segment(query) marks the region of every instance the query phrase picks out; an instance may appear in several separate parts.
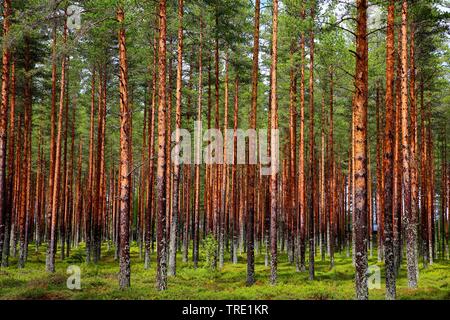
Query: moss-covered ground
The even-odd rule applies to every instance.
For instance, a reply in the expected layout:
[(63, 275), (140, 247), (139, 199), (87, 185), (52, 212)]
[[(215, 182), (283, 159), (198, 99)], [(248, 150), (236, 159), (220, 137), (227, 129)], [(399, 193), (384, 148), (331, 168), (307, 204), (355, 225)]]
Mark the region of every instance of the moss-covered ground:
[[(334, 268), (330, 270), (329, 261), (320, 262), (320, 257), (316, 257), (316, 279), (312, 281), (308, 280), (308, 272), (296, 272), (295, 266), (288, 263), (286, 255), (280, 255), (278, 266), (278, 283), (274, 286), (268, 283), (270, 268), (264, 266), (264, 255), (256, 255), (256, 284), (250, 288), (245, 285), (246, 269), (245, 255), (239, 257), (238, 264), (232, 264), (228, 258), (223, 269), (219, 271), (213, 271), (202, 267), (195, 270), (191, 262), (183, 263), (178, 253), (177, 275), (168, 279), (168, 289), (164, 292), (160, 292), (155, 289), (155, 274), (156, 270), (155, 255), (152, 255), (152, 264), (150, 270), (145, 270), (136, 245), (131, 247), (131, 289), (119, 290), (117, 280), (118, 264), (114, 259), (113, 251), (104, 248), (102, 259), (97, 265), (84, 263), (83, 248), (74, 249), (69, 257), (62, 261), (57, 258), (56, 271), (53, 275), (45, 272), (45, 247), (36, 252), (31, 245), (25, 269), (17, 269), (17, 259), (11, 258), (9, 267), (0, 269), (0, 299), (354, 299), (354, 270), (351, 259), (344, 254), (337, 254)], [(397, 282), (398, 299), (450, 299), (450, 262), (438, 260), (432, 265), (425, 269), (420, 265), (419, 289), (408, 289), (407, 284), (405, 263), (403, 263)], [(68, 277), (67, 270), (68, 265), (78, 265), (81, 269), (81, 290), (68, 290), (66, 283)], [(370, 289), (370, 299), (384, 299), (384, 272), (383, 263), (378, 263), (375, 253), (368, 263), (372, 266), (376, 265), (381, 268), (381, 289)]]

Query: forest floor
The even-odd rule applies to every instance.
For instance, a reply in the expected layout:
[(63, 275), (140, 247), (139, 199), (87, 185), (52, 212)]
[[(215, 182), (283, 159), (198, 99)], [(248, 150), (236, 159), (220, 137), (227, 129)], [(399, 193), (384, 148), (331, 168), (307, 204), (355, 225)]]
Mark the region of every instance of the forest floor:
[[(17, 269), (16, 258), (11, 258), (10, 267), (0, 269), (0, 299), (201, 299), (354, 299), (354, 270), (351, 259), (344, 254), (336, 254), (335, 268), (330, 269), (328, 260), (323, 262), (316, 256), (316, 279), (312, 281), (308, 280), (308, 272), (296, 272), (294, 265), (288, 263), (286, 255), (280, 255), (278, 266), (278, 283), (275, 287), (269, 284), (270, 267), (264, 267), (264, 254), (256, 255), (256, 284), (250, 288), (245, 285), (246, 273), (245, 256), (240, 256), (237, 264), (233, 264), (227, 260), (223, 269), (215, 272), (202, 267), (194, 270), (191, 262), (182, 264), (180, 253), (178, 256), (176, 277), (169, 277), (168, 288), (165, 292), (160, 292), (155, 289), (155, 255), (152, 255), (151, 270), (145, 270), (136, 245), (131, 247), (131, 288), (127, 290), (119, 290), (117, 281), (118, 263), (114, 261), (113, 249), (108, 252), (104, 247), (102, 260), (96, 265), (84, 263), (84, 252), (82, 248), (72, 250), (71, 256), (62, 261), (57, 256), (56, 271), (53, 275), (45, 272), (45, 247), (37, 251), (30, 245), (28, 261), (24, 269)], [(407, 284), (405, 264), (404, 262), (397, 281), (397, 291), (398, 299), (450, 299), (450, 262), (439, 260), (425, 270), (420, 262), (419, 289), (408, 289)], [(69, 276), (66, 272), (69, 265), (78, 265), (81, 270), (81, 290), (69, 290), (66, 283)], [(369, 262), (370, 266), (378, 265), (381, 269), (381, 288), (369, 290), (370, 299), (384, 299), (384, 272), (383, 263), (378, 263), (375, 252)]]

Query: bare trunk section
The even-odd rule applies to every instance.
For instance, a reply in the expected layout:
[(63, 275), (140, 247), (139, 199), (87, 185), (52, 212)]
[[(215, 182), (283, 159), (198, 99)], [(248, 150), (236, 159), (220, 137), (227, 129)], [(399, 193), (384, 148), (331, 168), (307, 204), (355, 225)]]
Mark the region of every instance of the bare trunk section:
[[(6, 168), (7, 156), (6, 152), (7, 134), (7, 121), (9, 102), (9, 81), (10, 73), (9, 69), (10, 63), (10, 52), (6, 45), (3, 45), (2, 52), (2, 79), (1, 96), (0, 119), (0, 259), (3, 255), (3, 244), (5, 237), (5, 223), (7, 212), (4, 211), (7, 207), (7, 190), (8, 186), (6, 184)], [(10, 25), (11, 5), (11, 0), (5, 0), (3, 3), (3, 38), (8, 37)]]
[[(248, 181), (248, 211), (246, 223), (247, 249), (247, 279), (246, 281), (247, 285), (253, 285), (255, 282), (255, 272), (254, 249), (254, 233), (253, 235), (255, 216), (255, 199), (256, 195), (255, 182), (255, 175), (256, 165), (249, 164), (247, 167)], [(255, 14), (253, 40), (253, 57), (252, 64), (251, 93), (250, 129), (256, 129), (257, 121), (257, 109), (258, 87), (258, 69), (259, 48), (260, 14), (260, 0), (255, 0)]]
[[(315, 272), (314, 267), (315, 249), (314, 228), (315, 216), (314, 212), (315, 198), (315, 155), (314, 116), (314, 30), (313, 27), (310, 31), (310, 56), (309, 79), (309, 119), (309, 161), (309, 206), (308, 210), (309, 214), (308, 217), (309, 257), (309, 279), (314, 281)], [(314, 22), (314, 6), (311, 9), (311, 18)]]
[(411, 209), (411, 159), (408, 124), (408, 82), (407, 75), (408, 71), (407, 56), (407, 18), (408, 8), (407, 1), (404, 0), (402, 4), (402, 27), (401, 50), (401, 104), (402, 150), (403, 163), (402, 167), (403, 177), (402, 183), (404, 195), (404, 212), (406, 224), (405, 228), (406, 234), (407, 263), (408, 285), (411, 288), (417, 288), (416, 251), (416, 231), (415, 218)]
[[(270, 281), (272, 285), (275, 285), (277, 281), (277, 205), (278, 183), (277, 179), (278, 163), (276, 162), (278, 150), (274, 144), (271, 136), (270, 137), (271, 151), (270, 155), (271, 161), (270, 189), (270, 234), (271, 256), (271, 272)], [(271, 135), (274, 135), (274, 130), (278, 130), (277, 107), (277, 69), (278, 47), (278, 0), (273, 0), (272, 40), (271, 76), (270, 96), (271, 96), (270, 114), (271, 126)]]
[[(198, 147), (196, 152), (195, 159), (195, 174), (194, 178), (195, 180), (194, 203), (194, 213), (193, 234), (194, 232), (193, 241), (193, 256), (194, 268), (198, 268), (199, 252), (199, 224), (200, 214), (199, 210), (200, 188), (200, 163), (199, 165), (201, 154), (200, 155), (201, 136), (201, 132), (199, 132), (197, 136), (197, 140), (196, 142)], [(198, 81), (198, 93), (197, 116), (197, 123), (202, 121), (202, 77), (202, 63), (203, 29), (203, 22), (201, 17), (200, 19), (200, 39), (198, 55), (198, 66), (199, 70)], [(216, 206), (216, 210), (218, 210)]]
[[(393, 197), (392, 199), (394, 184), (394, 143), (395, 133), (394, 129), (395, 125), (394, 112), (394, 71), (395, 65), (394, 42), (395, 4), (393, 0), (390, 0), (388, 8), (387, 34), (386, 39), (386, 95), (385, 100), (386, 110), (386, 114), (383, 155), (383, 163), (384, 185), (383, 193), (379, 194), (383, 197), (384, 211), (384, 241), (386, 276), (386, 300), (394, 300), (396, 297), (396, 280), (395, 257), (393, 238)], [(377, 181), (382, 177), (377, 177)]]
[[(180, 130), (181, 128), (181, 114), (182, 92), (182, 80), (183, 38), (183, 0), (178, 0), (178, 18), (179, 22), (178, 31), (178, 48), (177, 52), (178, 56), (177, 67), (176, 90), (176, 126), (175, 149), (175, 153), (179, 155), (179, 150), (177, 146), (179, 147), (181, 140)], [(176, 275), (176, 262), (177, 242), (178, 222), (178, 218), (180, 214), (179, 205), (179, 193), (180, 171), (180, 165), (174, 161), (173, 189), (172, 218), (170, 232), (169, 257), (169, 266), (168, 275)]]
[[(66, 59), (63, 54), (62, 61), (61, 72), (60, 87), (59, 110), (57, 128), (56, 149), (55, 154), (54, 177), (52, 195), (51, 218), (49, 246), (47, 254), (47, 264), (46, 268), (48, 272), (55, 272), (56, 239), (57, 235), (56, 233), (59, 203), (60, 175), (61, 156), (62, 124), (64, 113), (65, 82), (66, 72)], [(65, 45), (67, 38), (67, 22), (65, 19), (63, 38), (63, 44)]]
[[(306, 243), (305, 245), (306, 237), (306, 203), (305, 180), (305, 113), (304, 115), (305, 107), (305, 89), (304, 85), (305, 79), (305, 36), (302, 31), (300, 41), (301, 68), (300, 91), (300, 134), (299, 157), (299, 175), (298, 184), (299, 217), (298, 256), (298, 271), (302, 272), (306, 270), (305, 263)], [(304, 4), (302, 0), (302, 10), (301, 14), (303, 20), (305, 18)]]
[(355, 92), (353, 102), (354, 116), (353, 120), (354, 128), (354, 160), (355, 198), (354, 208), (355, 222), (355, 259), (356, 275), (355, 279), (356, 291), (356, 298), (359, 300), (368, 300), (367, 271), (368, 267), (367, 248), (367, 209), (368, 211), (367, 194), (368, 185), (367, 176), (367, 118), (368, 96), (368, 52), (367, 29), (367, 0), (357, 0), (357, 7), (356, 55)]
[(119, 6), (116, 13), (118, 22), (121, 26), (118, 32), (119, 48), (119, 60), (120, 72), (119, 76), (120, 110), (120, 169), (119, 184), (120, 188), (119, 193), (119, 262), (120, 266), (119, 277), (119, 288), (124, 289), (130, 287), (130, 251), (129, 240), (130, 218), (130, 196), (131, 190), (130, 177), (131, 173), (130, 158), (130, 143), (131, 123), (130, 119), (131, 115), (128, 105), (128, 69), (126, 51), (126, 43), (124, 23), (125, 15), (123, 8)]
[(159, 78), (158, 95), (159, 99), (158, 112), (158, 151), (156, 184), (157, 198), (157, 211), (158, 215), (157, 232), (157, 270), (156, 285), (158, 290), (167, 290), (167, 275), (166, 252), (167, 248), (166, 221), (166, 206), (167, 202), (166, 185), (167, 182), (165, 176), (166, 162), (167, 158), (165, 145), (166, 141), (166, 45), (167, 27), (166, 4), (166, 0), (159, 0), (159, 39), (158, 60)]

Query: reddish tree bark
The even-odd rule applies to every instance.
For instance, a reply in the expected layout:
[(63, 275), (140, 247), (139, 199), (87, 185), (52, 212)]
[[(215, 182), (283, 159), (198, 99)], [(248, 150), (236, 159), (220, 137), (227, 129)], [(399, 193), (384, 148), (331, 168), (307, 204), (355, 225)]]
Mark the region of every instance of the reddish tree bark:
[(167, 181), (165, 175), (167, 157), (165, 148), (166, 138), (166, 61), (166, 45), (167, 27), (166, 4), (166, 0), (159, 0), (159, 35), (158, 58), (159, 79), (158, 94), (159, 101), (158, 110), (158, 146), (157, 175), (156, 180), (158, 224), (157, 229), (157, 272), (156, 283), (158, 291), (167, 289), (167, 275), (166, 252), (167, 248), (166, 223), (166, 202), (167, 204), (166, 185)]
[[(57, 128), (56, 146), (55, 157), (54, 174), (52, 196), (51, 210), (50, 241), (47, 253), (47, 261), (46, 268), (48, 272), (55, 272), (55, 265), (56, 241), (57, 235), (56, 233), (59, 204), (60, 176), (61, 152), (62, 128), (62, 124), (64, 113), (64, 103), (66, 78), (66, 59), (64, 54), (62, 58), (61, 73), (60, 86), (59, 109)], [(63, 38), (63, 43), (65, 46), (67, 39), (67, 22), (65, 19)]]
[(120, 28), (118, 32), (119, 48), (119, 60), (120, 72), (119, 76), (120, 110), (120, 175), (119, 180), (120, 184), (119, 199), (119, 256), (120, 260), (119, 283), (120, 288), (123, 289), (130, 287), (130, 257), (129, 238), (130, 216), (130, 196), (131, 190), (130, 177), (131, 173), (130, 158), (130, 119), (131, 115), (128, 105), (128, 91), (127, 87), (128, 79), (128, 69), (126, 51), (126, 43), (124, 23), (125, 15), (123, 7), (119, 6), (116, 13)]
[[(276, 160), (278, 151), (272, 144), (273, 140), (270, 136), (271, 154), (270, 152), (271, 162), (270, 189), (270, 234), (271, 256), (271, 272), (270, 281), (272, 285), (276, 284), (277, 278), (277, 205), (278, 183), (277, 178), (278, 164)], [(278, 130), (277, 107), (277, 69), (278, 47), (278, 0), (273, 0), (272, 40), (271, 74), (271, 81), (270, 92), (271, 100), (270, 109), (271, 133), (273, 136), (274, 130)]]
[[(0, 116), (0, 257), (2, 257), (4, 237), (5, 237), (5, 213), (7, 197), (6, 196), (7, 185), (6, 184), (6, 168), (7, 156), (6, 152), (7, 134), (7, 119), (9, 103), (9, 79), (10, 73), (9, 69), (10, 63), (10, 55), (9, 48), (5, 45), (3, 45), (2, 52), (2, 78)], [(3, 38), (7, 37), (9, 33), (11, 9), (11, 0), (5, 0), (3, 3)]]
[[(383, 202), (384, 207), (382, 212), (384, 216), (384, 245), (386, 273), (386, 299), (393, 300), (396, 298), (396, 281), (395, 256), (393, 238), (393, 197), (392, 199), (394, 184), (394, 141), (395, 137), (394, 100), (394, 71), (395, 65), (394, 42), (395, 4), (393, 0), (390, 0), (388, 7), (387, 34), (386, 39), (386, 95), (385, 99), (386, 111), (386, 117), (384, 133), (383, 160), (384, 188), (381, 193), (378, 189), (381, 185), (377, 187), (377, 192), (383, 197)], [(381, 177), (377, 175), (377, 183)], [(380, 201), (377, 206), (382, 204)]]
[(367, 29), (367, 7), (368, 5), (366, 0), (357, 0), (356, 61), (356, 73), (355, 85), (356, 89), (353, 101), (354, 116), (353, 120), (354, 128), (354, 167), (355, 201), (354, 205), (355, 225), (355, 248), (356, 252), (355, 256), (356, 276), (355, 280), (356, 292), (356, 298), (359, 300), (368, 300), (367, 271), (368, 267), (367, 252), (367, 212), (368, 208), (367, 197), (367, 118), (368, 94), (368, 52)]
[[(180, 172), (180, 163), (174, 163), (173, 178), (173, 183), (172, 222), (170, 230), (169, 264), (169, 275), (176, 275), (176, 262), (177, 242), (178, 222), (178, 218), (180, 214), (179, 205), (179, 194)], [(180, 130), (181, 128), (181, 115), (182, 93), (182, 73), (183, 63), (182, 64), (183, 55), (183, 0), (178, 0), (178, 48), (177, 53), (178, 57), (177, 64), (176, 93), (176, 130), (175, 145), (179, 147), (181, 140)], [(175, 153), (178, 154), (178, 150), (176, 146)]]
[[(254, 284), (255, 280), (254, 249), (254, 234), (253, 234), (255, 218), (255, 174), (256, 166), (251, 164), (247, 165), (248, 185), (248, 211), (246, 224), (247, 248), (247, 277), (246, 284), (250, 285)], [(252, 60), (251, 93), (250, 128), (256, 130), (257, 120), (257, 108), (258, 86), (258, 75), (259, 41), (260, 19), (260, 0), (255, 0), (255, 12), (253, 38), (253, 56)]]

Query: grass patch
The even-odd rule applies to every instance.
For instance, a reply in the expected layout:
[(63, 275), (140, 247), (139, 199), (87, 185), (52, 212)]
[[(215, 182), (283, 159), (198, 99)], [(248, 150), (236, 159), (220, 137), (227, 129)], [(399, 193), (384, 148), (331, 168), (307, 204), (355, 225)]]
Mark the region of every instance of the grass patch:
[[(328, 261), (322, 261), (316, 256), (316, 279), (310, 282), (307, 272), (296, 272), (295, 266), (288, 263), (286, 254), (280, 254), (278, 268), (278, 283), (274, 287), (269, 283), (270, 267), (264, 266), (264, 255), (256, 254), (255, 268), (256, 272), (256, 284), (250, 287), (246, 286), (246, 267), (245, 254), (240, 256), (237, 264), (232, 264), (229, 254), (225, 258), (224, 269), (214, 271), (201, 261), (198, 266), (204, 266), (195, 270), (191, 261), (183, 263), (179, 253), (177, 263), (177, 276), (168, 278), (168, 290), (161, 292), (157, 291), (155, 286), (156, 264), (156, 254), (151, 255), (151, 269), (144, 270), (144, 263), (137, 246), (133, 245), (131, 249), (131, 288), (124, 290), (118, 289), (118, 262), (114, 260), (113, 249), (102, 248), (102, 259), (97, 265), (85, 263), (84, 247), (72, 250), (71, 255), (64, 260), (56, 258), (56, 273), (48, 274), (45, 270), (45, 248), (41, 247), (38, 251), (30, 250), (25, 269), (17, 269), (17, 259), (11, 257), (9, 267), (0, 269), (0, 299), (101, 299), (169, 299), (173, 300), (186, 299), (234, 299), (238, 300), (243, 299), (309, 299), (313, 300), (354, 299), (354, 268), (351, 261), (345, 254), (335, 254), (335, 267), (331, 269)], [(405, 263), (400, 271), (397, 281), (397, 291), (398, 299), (450, 299), (450, 261), (437, 260), (434, 264), (425, 269), (420, 266), (419, 289), (408, 289), (407, 284)], [(78, 265), (81, 271), (81, 290), (69, 290), (65, 284), (69, 276), (66, 272), (68, 265)], [(382, 288), (369, 290), (370, 299), (384, 299), (384, 272), (383, 263), (377, 263), (375, 254), (369, 260), (369, 265), (377, 265), (381, 268)], [(205, 251), (200, 256), (205, 258)]]

